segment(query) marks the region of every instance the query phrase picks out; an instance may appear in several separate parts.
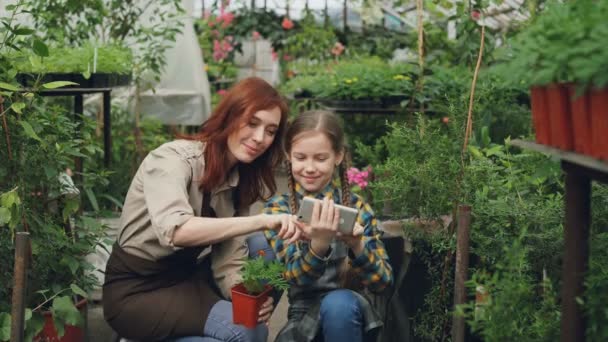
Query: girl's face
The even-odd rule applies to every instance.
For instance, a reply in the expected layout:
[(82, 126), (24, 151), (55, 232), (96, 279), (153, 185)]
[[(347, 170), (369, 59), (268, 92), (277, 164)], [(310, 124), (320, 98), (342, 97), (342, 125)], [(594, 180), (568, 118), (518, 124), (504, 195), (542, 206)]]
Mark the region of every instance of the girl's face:
[(332, 145), (329, 139), (325, 134), (315, 131), (310, 131), (298, 134), (293, 138), (292, 147), (290, 152), (288, 158), (292, 166), (292, 173), (295, 180), (306, 190), (310, 192), (317, 192), (324, 188), (332, 179), (335, 167), (340, 164), (343, 158), (343, 152), (337, 153), (333, 150)]
[(236, 164), (237, 162), (250, 163), (265, 152), (271, 145), (275, 138), (281, 119), (281, 112), (279, 106), (269, 110), (262, 110), (257, 112), (236, 131), (229, 135), (227, 142), (229, 152), (228, 155), (229, 160), (232, 165)]

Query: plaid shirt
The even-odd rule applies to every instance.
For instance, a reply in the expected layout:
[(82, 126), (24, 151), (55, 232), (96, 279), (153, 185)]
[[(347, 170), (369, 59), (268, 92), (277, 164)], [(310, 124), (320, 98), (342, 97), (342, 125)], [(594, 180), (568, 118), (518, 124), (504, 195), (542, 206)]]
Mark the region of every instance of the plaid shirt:
[[(354, 208), (359, 210), (357, 222), (365, 228), (362, 238), (364, 246), (363, 252), (356, 258), (353, 253), (349, 253), (349, 263), (364, 285), (372, 292), (380, 292), (392, 283), (393, 279), (392, 271), (385, 248), (380, 239), (380, 234), (377, 228), (377, 221), (371, 208), (359, 195), (351, 193), (351, 203), (355, 204)], [(311, 249), (308, 242), (299, 241), (295, 244), (287, 245), (277, 234), (275, 230), (267, 229), (265, 234), (278, 259), (284, 263), (287, 269), (285, 276), (291, 283), (301, 286), (309, 285), (322, 276), (326, 269), (327, 259), (317, 256)], [(309, 193), (297, 183), (295, 189), (297, 201), (300, 202), (305, 195), (321, 199), (325, 197), (332, 199), (337, 203), (341, 204), (340, 188), (338, 183), (335, 179), (322, 190), (315, 194)], [(264, 214), (290, 213), (289, 194), (275, 195), (264, 206)]]

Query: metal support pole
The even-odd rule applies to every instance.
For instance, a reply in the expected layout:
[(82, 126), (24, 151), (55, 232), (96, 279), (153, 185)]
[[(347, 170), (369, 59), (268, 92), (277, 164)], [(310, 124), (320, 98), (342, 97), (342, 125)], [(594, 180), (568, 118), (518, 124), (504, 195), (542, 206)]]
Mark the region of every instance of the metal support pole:
[[(470, 233), (471, 207), (467, 205), (459, 205), (458, 223), (457, 232), (456, 262), (454, 292), (454, 310), (457, 305), (466, 303), (466, 292), (465, 283), (467, 279), (469, 260), (469, 243)], [(465, 333), (465, 324), (464, 317), (459, 317), (453, 316), (452, 327), (452, 341), (457, 342), (463, 342)]]
[(25, 298), (27, 286), (27, 280), (26, 271), (29, 266), (29, 239), (30, 237), (28, 232), (17, 232), (15, 240), (15, 255), (13, 276), (14, 282), (12, 292), (11, 321), (11, 337), (10, 341), (16, 342), (20, 342), (24, 340)]
[(586, 320), (582, 309), (576, 301), (576, 297), (582, 297), (584, 293), (584, 277), (588, 269), (590, 214), (590, 206), (591, 184), (590, 179), (582, 172), (578, 172), (572, 168), (566, 172), (565, 183), (566, 218), (565, 227), (565, 252), (563, 261), (562, 280), (562, 306), (561, 329), (561, 341), (585, 341)]
[(104, 139), (104, 163), (105, 167), (109, 167), (111, 163), (112, 151), (111, 126), (111, 91), (103, 91), (103, 121), (104, 125), (103, 129)]

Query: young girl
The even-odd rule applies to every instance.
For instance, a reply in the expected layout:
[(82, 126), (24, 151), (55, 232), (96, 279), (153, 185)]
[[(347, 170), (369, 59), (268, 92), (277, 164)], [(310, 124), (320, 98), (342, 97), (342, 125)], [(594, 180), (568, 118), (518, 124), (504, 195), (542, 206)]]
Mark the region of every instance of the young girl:
[[(301, 240), (294, 244), (289, 244), (285, 241), (283, 232), (265, 231), (266, 236), (279, 260), (286, 264), (287, 269), (286, 276), (290, 282), (288, 322), (279, 334), (276, 341), (310, 341), (315, 340), (361, 342), (372, 330), (382, 324), (367, 299), (359, 293), (342, 286), (347, 274), (353, 274), (358, 283), (373, 292), (380, 292), (392, 283), (392, 271), (383, 245), (379, 238), (376, 220), (370, 206), (359, 196), (350, 192), (346, 178), (347, 163), (344, 134), (338, 119), (333, 113), (325, 111), (309, 111), (298, 116), (287, 129), (284, 146), (290, 167), (289, 193), (273, 197), (265, 205), (264, 214), (295, 214), (304, 195), (322, 199), (321, 203), (315, 204), (311, 221), (308, 225), (298, 222), (290, 223), (308, 240)], [(358, 209), (357, 223), (351, 236), (338, 233), (339, 213), (334, 203), (345, 205)], [(334, 176), (339, 169), (339, 180)]]

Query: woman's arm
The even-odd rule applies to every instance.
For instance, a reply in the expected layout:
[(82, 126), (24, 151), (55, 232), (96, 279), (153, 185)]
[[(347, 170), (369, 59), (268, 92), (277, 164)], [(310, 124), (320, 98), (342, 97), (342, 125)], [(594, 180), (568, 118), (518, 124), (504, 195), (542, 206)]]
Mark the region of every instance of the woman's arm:
[(172, 241), (174, 245), (183, 247), (212, 244), (219, 242), (238, 236), (269, 228), (274, 229), (281, 228), (284, 224), (288, 215), (272, 215), (261, 214), (253, 216), (222, 218), (200, 217), (192, 217), (181, 226), (175, 230)]

